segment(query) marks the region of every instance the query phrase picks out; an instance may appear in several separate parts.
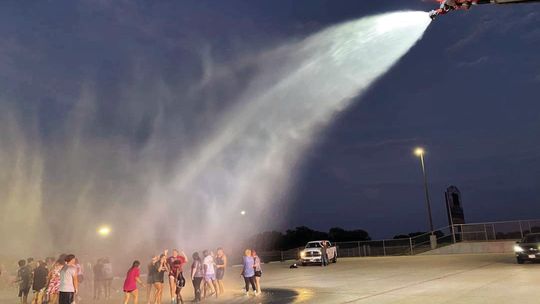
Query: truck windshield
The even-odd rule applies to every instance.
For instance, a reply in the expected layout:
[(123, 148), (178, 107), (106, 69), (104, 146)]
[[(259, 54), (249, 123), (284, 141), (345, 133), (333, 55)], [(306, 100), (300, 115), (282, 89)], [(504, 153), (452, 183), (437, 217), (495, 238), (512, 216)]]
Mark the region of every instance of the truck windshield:
[(317, 242), (313, 242), (311, 243), (307, 243), (306, 248), (319, 248), (323, 247), (321, 245), (321, 243)]

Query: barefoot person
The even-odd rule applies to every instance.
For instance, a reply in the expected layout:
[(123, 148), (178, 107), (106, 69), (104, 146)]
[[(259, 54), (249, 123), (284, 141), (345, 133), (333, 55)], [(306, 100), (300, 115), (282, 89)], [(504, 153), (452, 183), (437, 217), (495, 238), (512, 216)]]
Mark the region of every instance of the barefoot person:
[[(183, 265), (188, 262), (188, 261), (187, 257), (183, 251), (182, 251), (180, 255), (178, 249), (173, 249), (172, 256), (170, 256), (167, 260), (169, 268), (170, 269), (172, 269), (175, 262), (175, 261), (179, 261)], [(171, 300), (173, 303), (177, 301), (176, 290), (177, 282), (175, 278), (175, 274), (171, 272), (169, 272), (169, 285)]]
[(192, 258), (193, 258), (193, 262), (191, 266), (191, 278), (194, 289), (195, 302), (200, 302), (201, 300), (201, 282), (203, 281), (204, 273), (202, 262), (198, 252), (194, 252)]
[(164, 254), (161, 254), (159, 260), (153, 265), (156, 269), (156, 275), (154, 279), (154, 286), (155, 290), (154, 294), (153, 301), (152, 303), (161, 304), (162, 302), (163, 287), (165, 271), (166, 272), (168, 271), (167, 260), (167, 250), (165, 250)]
[(123, 304), (127, 304), (129, 301), (131, 296), (133, 296), (133, 303), (138, 304), (138, 292), (137, 283), (144, 285), (140, 279), (140, 272), (139, 265), (140, 267), (140, 262), (136, 260), (133, 263), (131, 267), (128, 271), (124, 283), (123, 288), (125, 295)]
[(151, 261), (148, 265), (147, 281), (146, 296), (146, 300), (148, 304), (154, 303), (155, 300), (153, 296), (152, 289), (153, 286), (155, 282), (155, 280), (158, 274), (155, 265), (158, 261), (160, 257), (156, 255), (152, 257)]
[(173, 276), (176, 284), (175, 289), (176, 303), (179, 303), (184, 304), (183, 299), (181, 295), (181, 291), (184, 286), (185, 288), (185, 279), (183, 275), (183, 267), (184, 263), (183, 262), (179, 260), (174, 261), (174, 262), (170, 272)]
[(252, 254), (254, 261), (254, 275), (256, 290), (256, 295), (258, 296), (262, 295), (261, 294), (260, 280), (262, 275), (261, 261), (255, 250), (252, 250)]
[(247, 297), (249, 294), (249, 286), (251, 285), (253, 291), (256, 292), (255, 280), (254, 277), (255, 273), (254, 268), (254, 260), (252, 256), (252, 253), (250, 249), (246, 249), (243, 258), (243, 268), (241, 274), (241, 275), (244, 279), (245, 287), (245, 293)]
[(225, 274), (225, 270), (227, 266), (227, 258), (224, 252), (223, 248), (218, 248), (217, 251), (216, 260), (215, 258), (216, 266), (216, 277), (220, 294), (224, 294), (224, 286), (223, 279)]
[[(205, 283), (204, 288), (204, 297), (215, 295), (217, 299), (218, 295), (218, 290), (215, 272), (215, 264), (212, 256), (208, 250), (204, 250), (203, 253), (204, 258), (203, 261), (204, 279)], [(208, 296), (207, 294), (208, 290), (212, 290)]]

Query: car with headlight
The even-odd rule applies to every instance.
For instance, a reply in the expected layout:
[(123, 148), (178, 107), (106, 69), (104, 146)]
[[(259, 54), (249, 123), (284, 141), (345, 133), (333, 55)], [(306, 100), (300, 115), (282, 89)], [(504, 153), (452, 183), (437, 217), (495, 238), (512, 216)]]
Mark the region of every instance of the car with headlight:
[(311, 241), (307, 243), (304, 249), (300, 252), (300, 256), (301, 264), (304, 266), (308, 264), (321, 264), (321, 266), (323, 262), (322, 257), (322, 252), (325, 244), (326, 246), (326, 252), (328, 257), (328, 261), (335, 263), (337, 262), (337, 250), (336, 246), (331, 243), (330, 241), (326, 240), (319, 240), (317, 241)]
[(517, 242), (514, 247), (514, 251), (516, 256), (517, 263), (522, 264), (526, 261), (535, 261), (540, 260), (540, 250), (539, 252), (540, 244), (540, 233), (532, 233), (527, 235), (521, 240)]

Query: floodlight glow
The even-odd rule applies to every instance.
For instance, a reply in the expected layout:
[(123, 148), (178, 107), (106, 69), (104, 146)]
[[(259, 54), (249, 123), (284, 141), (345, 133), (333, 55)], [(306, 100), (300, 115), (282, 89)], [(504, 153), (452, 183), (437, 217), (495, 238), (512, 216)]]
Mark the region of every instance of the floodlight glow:
[(242, 215), (246, 215), (246, 212), (247, 211), (243, 210), (239, 213)]
[(103, 225), (105, 226), (100, 226), (97, 231), (99, 235), (103, 237), (107, 237), (111, 232), (111, 228), (109, 226)]
[(514, 248), (514, 252), (523, 252), (524, 250), (523, 248), (518, 245), (515, 245)]
[(414, 153), (416, 156), (420, 156), (424, 155), (425, 152), (423, 148), (419, 147), (415, 149)]

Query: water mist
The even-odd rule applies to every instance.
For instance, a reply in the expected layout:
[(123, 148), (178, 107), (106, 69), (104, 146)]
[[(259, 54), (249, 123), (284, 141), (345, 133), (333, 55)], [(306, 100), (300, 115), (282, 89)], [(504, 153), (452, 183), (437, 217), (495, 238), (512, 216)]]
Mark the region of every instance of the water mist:
[[(168, 149), (167, 142), (153, 141), (150, 147), (127, 147), (116, 142), (78, 136), (79, 129), (67, 123), (63, 126), (70, 149), (50, 148), (46, 138), (40, 138), (35, 125), (28, 126), (3, 116), (0, 126), (3, 135), (0, 141), (0, 164), (1, 174), (0, 237), (4, 248), (13, 251), (34, 250), (35, 241), (41, 238), (55, 238), (50, 231), (54, 221), (60, 221), (63, 233), (59, 237), (62, 241), (50, 244), (65, 244), (57, 250), (78, 250), (81, 241), (92, 239), (101, 214), (81, 202), (76, 209), (64, 208), (56, 209), (55, 218), (40, 222), (41, 214), (49, 202), (43, 199), (43, 192), (55, 192), (53, 175), (81, 172), (80, 156), (98, 152), (106, 164), (91, 177), (99, 180), (99, 172), (114, 171), (121, 179), (124, 171), (118, 168), (131, 167), (130, 178), (139, 177), (137, 184), (141, 195), (127, 199), (123, 194), (125, 189), (109, 189), (98, 196), (101, 200), (112, 200), (120, 202), (110, 208), (114, 221), (109, 223), (113, 231), (128, 231), (134, 237), (118, 238), (126, 248), (149, 248), (155, 239), (172, 240), (172, 245), (191, 249), (203, 246), (234, 246), (239, 239), (286, 218), (287, 196), (294, 182), (296, 168), (302, 161), (302, 156), (322, 128), (328, 125), (337, 114), (345, 109), (375, 81), (392, 67), (422, 36), (430, 21), (425, 12), (396, 12), (367, 17), (332, 26), (301, 41), (283, 45), (258, 57), (257, 73), (235, 103), (223, 112), (210, 130), (203, 130), (199, 140), (185, 148), (183, 153), (168, 170), (174, 172), (171, 178), (160, 178), (160, 171), (154, 165), (159, 162), (158, 151)], [(94, 110), (92, 103), (82, 103), (74, 111), (79, 120), (75, 125), (93, 124), (92, 120), (84, 121), (84, 113)], [(69, 163), (65, 172), (51, 172), (46, 165), (49, 158), (60, 158)], [(93, 183), (87, 179), (69, 179), (79, 185), (78, 192), (82, 198)], [(143, 157), (132, 157), (135, 149), (144, 150)], [(112, 157), (109, 151), (118, 151)], [(59, 189), (56, 197), (63, 196)]]

